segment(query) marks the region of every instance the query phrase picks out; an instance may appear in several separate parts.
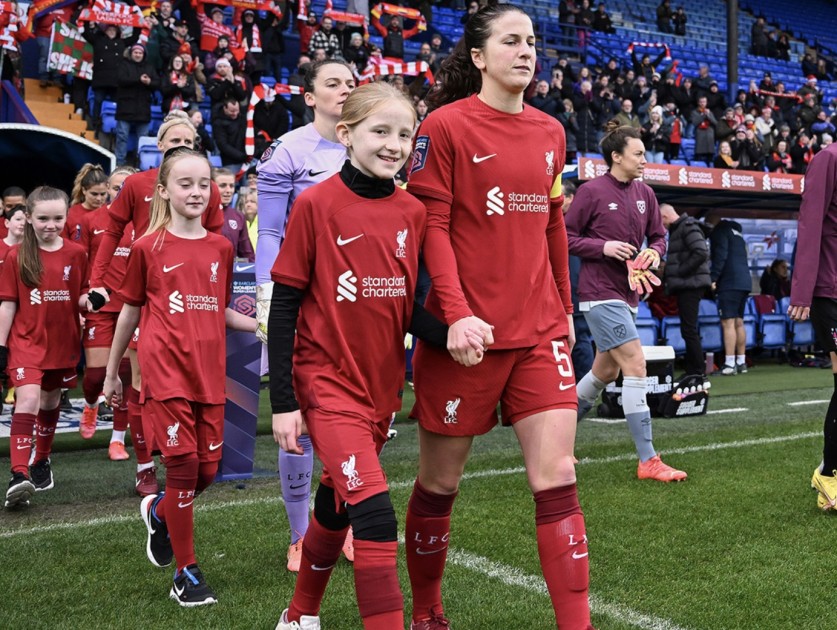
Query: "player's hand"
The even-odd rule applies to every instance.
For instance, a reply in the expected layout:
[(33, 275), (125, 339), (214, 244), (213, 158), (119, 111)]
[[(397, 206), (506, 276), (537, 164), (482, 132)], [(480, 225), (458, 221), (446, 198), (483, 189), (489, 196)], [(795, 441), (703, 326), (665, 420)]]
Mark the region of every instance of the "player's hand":
[(790, 305), (787, 313), (790, 318), (794, 321), (802, 322), (808, 320), (810, 316), (810, 307), (794, 305)]
[(473, 366), (480, 362), (485, 350), (494, 343), (492, 327), (476, 316), (469, 316), (454, 322), (449, 328), (448, 335), (447, 348), (454, 360), (464, 366)]
[(655, 249), (647, 248), (642, 250), (634, 261), (635, 267), (642, 269), (651, 269), (655, 270), (659, 267), (660, 261), (660, 255)]
[(630, 243), (619, 241), (607, 241), (604, 246), (603, 253), (605, 256), (614, 258), (621, 261), (626, 261), (632, 259), (638, 249)]
[(256, 332), (256, 336), (263, 344), (267, 345), (268, 321), (271, 304), (274, 283), (271, 281), (256, 286), (256, 319), (258, 324)]
[(568, 331), (567, 340), (568, 350), (571, 352), (574, 347), (576, 341), (576, 337), (574, 327), (574, 319), (573, 314), (567, 314), (568, 327)]
[(103, 386), (103, 391), (107, 404), (112, 407), (118, 406), (122, 402), (123, 386), (121, 381), (117, 375), (112, 375), (106, 374)]
[(272, 429), (275, 442), (286, 452), (296, 454), (303, 454), (302, 447), (298, 444), (297, 439), (303, 432), (305, 426), (303, 421), (301, 412), (297, 410), (292, 412), (273, 414), (272, 419)]
[(661, 281), (651, 270), (647, 269), (638, 268), (636, 261), (629, 260), (626, 264), (627, 265), (629, 286), (632, 291), (636, 291), (639, 295), (650, 294), (653, 290), (653, 286), (661, 286)]
[(86, 306), (88, 311), (93, 312), (97, 312), (110, 301), (107, 290), (103, 287), (97, 287), (93, 288), (90, 288), (87, 294)]

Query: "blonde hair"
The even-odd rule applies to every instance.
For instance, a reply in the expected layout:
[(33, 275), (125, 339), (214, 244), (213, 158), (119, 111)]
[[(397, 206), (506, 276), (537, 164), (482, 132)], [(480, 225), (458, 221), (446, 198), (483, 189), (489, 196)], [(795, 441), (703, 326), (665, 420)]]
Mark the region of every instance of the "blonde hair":
[(365, 84), (355, 89), (344, 102), (339, 124), (351, 129), (368, 117), (381, 110), (392, 105), (393, 100), (399, 102), (411, 113), (414, 128), (417, 114), (411, 101), (399, 90), (390, 84), (383, 82), (374, 82)]
[[(39, 286), (43, 272), (43, 265), (41, 260), (38, 241), (32, 224), (27, 221), (19, 248), (18, 260), (20, 277), (24, 284), (32, 289)], [(68, 195), (62, 190), (47, 186), (40, 186), (31, 192), (26, 201), (26, 217), (30, 218), (37, 204), (50, 201), (63, 201), (65, 217), (69, 203)]]
[(205, 161), (208, 166), (210, 165), (207, 157), (204, 153), (184, 146), (173, 148), (166, 152), (159, 169), (154, 192), (150, 205), (150, 221), (148, 229), (143, 236), (145, 236), (159, 232), (153, 247), (162, 247), (166, 227), (170, 225), (172, 219), (170, 202), (161, 196), (159, 190), (160, 186), (166, 187), (167, 180), (175, 163), (181, 159), (192, 157), (198, 157)]
[(189, 128), (193, 135), (193, 138), (197, 136), (197, 131), (188, 114), (181, 110), (173, 110), (166, 116), (157, 133), (157, 141), (158, 145), (161, 144), (167, 132), (172, 128), (179, 125), (183, 125)]
[(102, 184), (107, 184), (108, 178), (101, 166), (97, 164), (85, 163), (78, 172), (75, 178), (71, 194), (71, 203), (74, 205), (80, 203), (84, 200), (84, 194), (91, 187)]

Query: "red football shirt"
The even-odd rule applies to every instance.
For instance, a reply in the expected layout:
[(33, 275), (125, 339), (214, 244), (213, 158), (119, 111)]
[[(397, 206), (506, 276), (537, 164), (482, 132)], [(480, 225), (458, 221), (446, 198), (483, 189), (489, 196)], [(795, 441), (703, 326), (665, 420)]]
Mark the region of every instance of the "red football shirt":
[(556, 119), (526, 105), (520, 114), (509, 114), (495, 110), (473, 96), (437, 109), (422, 122), (416, 139), (408, 190), (426, 203), (428, 211), (424, 256), (433, 282), (425, 307), (450, 324), (473, 313), (493, 326), (496, 350), (532, 346), (546, 337), (554, 338), (568, 335), (566, 313), (572, 313), (566, 235), (561, 208), (561, 175), (565, 159), (565, 138), (563, 129)]
[(27, 287), (20, 278), (18, 261), (19, 247), (13, 246), (2, 265), (7, 269), (0, 276), (0, 300), (17, 302), (17, 309), (7, 343), (9, 350), (9, 364), (18, 367), (35, 367), (42, 370), (75, 368), (80, 358), (80, 329), (78, 301), (86, 282), (88, 272), (86, 252), (77, 244), (64, 239), (62, 248), (53, 252), (39, 251), (44, 271), (39, 286), (35, 288)]
[[(109, 207), (110, 221), (106, 229), (95, 260), (91, 262), (90, 286), (97, 287), (104, 286), (112, 290), (119, 289), (119, 282), (109, 284), (105, 282), (109, 277), (108, 271), (114, 252), (117, 248), (129, 222), (133, 222), (137, 239), (146, 233), (150, 222), (150, 204), (155, 188), (159, 169), (155, 168), (133, 174), (126, 178), (119, 193)], [(220, 233), (223, 222), (223, 214), (220, 194), (216, 184), (212, 181), (208, 207), (202, 218), (202, 224), (208, 231)]]
[(419, 201), (400, 189), (384, 199), (363, 199), (346, 187), (337, 174), (303, 192), (294, 203), (284, 241), (271, 273), (273, 281), (305, 290), (298, 321), (294, 360), (295, 391), (302, 410), (314, 408), (353, 413), (372, 419), (380, 419), (401, 408), (400, 393), (405, 367), (403, 340), (412, 313), (419, 253), (425, 229), (425, 209)]
[[(87, 214), (81, 219), (79, 243), (86, 249), (89, 261), (94, 261), (110, 222), (110, 218), (107, 206), (103, 206)], [(105, 277), (105, 286), (118, 285), (123, 277), (127, 268), (127, 260), (136, 234), (131, 223), (125, 225), (125, 231), (116, 249)], [(122, 303), (115, 292), (108, 303), (102, 308), (100, 312), (118, 313), (121, 309)]]
[(82, 203), (78, 203), (69, 207), (63, 236), (74, 241), (79, 241), (81, 233), (81, 225), (84, 217), (95, 211), (84, 207)]
[(138, 357), (143, 376), (142, 381), (141, 402), (150, 397), (156, 400), (182, 398), (203, 404), (224, 404), (226, 372), (225, 309), (231, 298), (233, 254), (229, 241), (220, 235), (210, 232), (202, 239), (182, 239), (166, 231), (139, 238), (132, 247), (125, 277), (118, 295), (126, 304), (143, 307), (141, 332), (138, 348)]

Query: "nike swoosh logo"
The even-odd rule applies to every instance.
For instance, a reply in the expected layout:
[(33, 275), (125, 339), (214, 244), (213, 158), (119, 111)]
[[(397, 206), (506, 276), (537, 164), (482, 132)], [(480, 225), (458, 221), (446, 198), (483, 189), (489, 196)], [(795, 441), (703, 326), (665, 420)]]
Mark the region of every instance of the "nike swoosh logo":
[(176, 594), (178, 597), (182, 596), (182, 595), (185, 590), (185, 585), (181, 588), (176, 587), (178, 586), (174, 586), (174, 590)]
[(17, 445), (17, 449), (19, 450), (23, 450), (31, 447), (31, 445), (27, 444), (25, 445)]
[(45, 432), (38, 432), (38, 436), (41, 437), (46, 437), (50, 435), (52, 434), (49, 432), (43, 433)]
[(210, 443), (209, 447), (208, 447), (210, 451), (214, 451), (221, 447), (223, 444), (223, 440), (222, 442), (218, 444)]
[(181, 508), (186, 508), (192, 505), (194, 501), (190, 501), (187, 503), (178, 502), (178, 507)]
[(238, 267), (237, 271), (240, 272), (248, 271), (254, 268), (256, 266), (253, 264), (249, 265), (243, 265)]
[(310, 565), (312, 570), (317, 571), (325, 571), (330, 570), (336, 565), (332, 565), (325, 567), (320, 567), (314, 564), (313, 564), (311, 565)]
[(433, 554), (438, 553), (447, 549), (447, 546), (441, 548), (433, 550), (424, 550), (420, 548), (416, 548), (416, 553), (419, 555), (429, 555)]
[(164, 265), (163, 268), (163, 272), (166, 273), (170, 272), (177, 268), (181, 266), (186, 263), (180, 263), (169, 267)]
[(480, 157), (475, 154), (474, 153), (473, 159), (473, 163), (477, 164), (494, 157), (498, 154), (493, 154), (485, 156)]
[(572, 554), (572, 558), (575, 559), (580, 559), (588, 556), (588, 552), (581, 553), (573, 552)]
[(347, 239), (343, 239), (339, 234), (336, 241), (338, 246), (343, 246), (356, 240), (364, 236), (364, 234), (361, 234)]
[(316, 177), (326, 172), (326, 170), (317, 171), (311, 170), (309, 170), (308, 174), (310, 178)]
[(144, 201), (147, 202), (151, 202), (153, 197), (150, 197), (146, 196), (145, 198), (144, 196)]
[(562, 381), (559, 385), (559, 390), (561, 391), (565, 391), (572, 388), (575, 385), (572, 383), (566, 384)]
[(291, 484), (290, 486), (290, 489), (299, 489), (304, 487), (308, 485), (307, 483), (304, 483), (299, 485), (295, 485)]
[(76, 375), (69, 377), (62, 377), (62, 381), (65, 383), (66, 383), (70, 382), (78, 377), (74, 376)]
[(94, 235), (97, 235), (106, 232), (105, 228), (100, 230), (94, 230)]

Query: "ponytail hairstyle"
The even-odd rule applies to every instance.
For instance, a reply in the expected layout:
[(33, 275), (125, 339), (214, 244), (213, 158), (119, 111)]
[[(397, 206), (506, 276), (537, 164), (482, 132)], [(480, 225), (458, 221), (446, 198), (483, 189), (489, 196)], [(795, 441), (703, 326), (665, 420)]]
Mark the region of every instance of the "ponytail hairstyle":
[(157, 141), (158, 147), (162, 147), (163, 141), (166, 135), (171, 128), (182, 125), (186, 127), (192, 133), (193, 144), (197, 135), (197, 131), (191, 119), (187, 113), (181, 110), (172, 110), (167, 114), (157, 132)]
[(150, 205), (150, 221), (148, 229), (144, 236), (159, 232), (154, 247), (162, 247), (166, 227), (170, 226), (172, 215), (169, 201), (163, 198), (158, 191), (160, 186), (165, 187), (173, 165), (181, 159), (189, 157), (197, 157), (202, 159), (209, 165), (206, 154), (185, 146), (178, 146), (170, 149), (165, 153), (160, 166), (153, 196)]
[[(43, 267), (40, 255), (38, 241), (32, 224), (27, 220), (24, 230), (23, 239), (19, 246), (19, 253), (18, 257), (20, 278), (25, 285), (33, 289), (39, 286), (43, 272)], [(30, 219), (32, 214), (39, 203), (53, 201), (60, 201), (64, 204), (65, 218), (69, 203), (68, 197), (65, 192), (59, 189), (47, 186), (39, 186), (29, 195), (26, 202), (26, 211), (27, 219)]]
[(323, 67), (329, 65), (339, 65), (345, 67), (351, 74), (351, 67), (344, 61), (340, 59), (326, 59), (306, 64), (307, 66), (304, 73), (304, 91), (307, 93), (315, 93), (315, 81)]
[(527, 15), (521, 8), (511, 4), (488, 4), (471, 15), (465, 26), (463, 35), (457, 43), (451, 53), (443, 62), (441, 68), (435, 77), (436, 82), (430, 89), (426, 101), (431, 110), (478, 93), (482, 86), (482, 76), (480, 71), (474, 64), (470, 54), (473, 49), (483, 49), (492, 32), (494, 22), (507, 13), (516, 12)]
[(611, 168), (613, 164), (612, 153), (621, 154), (625, 149), (630, 138), (635, 138), (641, 140), (641, 130), (632, 127), (623, 125), (615, 118), (608, 121), (605, 127), (605, 134), (599, 143), (604, 158), (608, 167)]
[(108, 178), (103, 168), (99, 164), (85, 163), (78, 172), (73, 185), (71, 196), (71, 204), (75, 205), (82, 202), (84, 198), (85, 191), (94, 186), (101, 184), (107, 184)]

